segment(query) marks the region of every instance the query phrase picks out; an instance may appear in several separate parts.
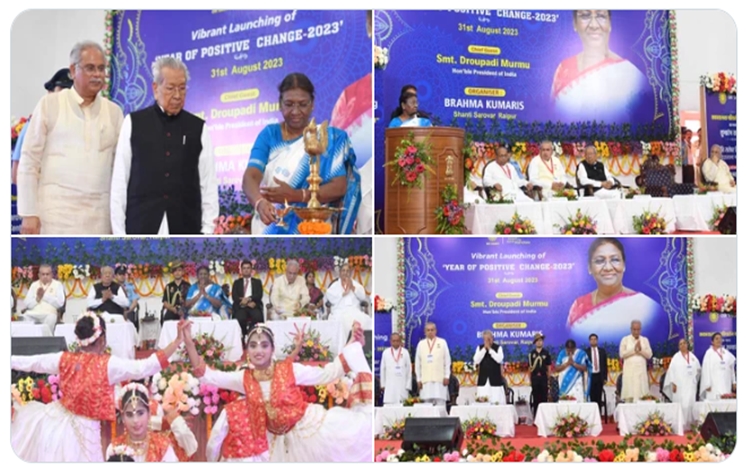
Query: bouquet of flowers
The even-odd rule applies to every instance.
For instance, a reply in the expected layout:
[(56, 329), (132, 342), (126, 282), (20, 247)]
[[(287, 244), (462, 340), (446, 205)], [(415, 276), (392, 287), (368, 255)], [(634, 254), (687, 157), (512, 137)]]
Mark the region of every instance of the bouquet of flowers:
[(475, 402), (478, 403), (487, 403), (489, 402), (489, 398), (485, 396), (476, 396), (475, 398)]
[(737, 398), (735, 393), (728, 393), (721, 395), (720, 399), (730, 400), (735, 399)]
[(430, 153), (430, 147), (429, 140), (422, 142), (418, 142), (414, 141), (413, 133), (410, 133), (407, 139), (403, 139), (394, 156), (386, 165), (392, 167), (396, 176), (391, 184), (392, 185), (398, 182), (403, 186), (410, 188), (422, 188), (423, 184), (423, 174), (428, 171), (434, 174), (436, 173), (431, 167), (434, 163)]
[[(321, 340), (321, 334), (315, 330), (309, 330), (304, 333), (302, 341), (302, 346), (297, 356), (296, 361), (301, 362), (309, 361), (316, 362), (329, 362), (333, 360), (333, 356), (329, 344), (324, 344)], [(295, 349), (295, 345), (292, 343), (283, 348), (283, 352), (288, 355), (292, 353)]]
[(717, 295), (708, 294), (703, 296), (695, 295), (691, 302), (691, 309), (695, 311), (710, 312), (718, 312), (734, 314), (736, 313), (736, 298), (727, 294)]
[(197, 310), (195, 311), (191, 311), (190, 313), (190, 317), (211, 318), (214, 314), (208, 311)]
[(571, 188), (565, 188), (563, 189), (555, 192), (554, 196), (560, 198), (565, 198), (570, 201), (578, 200), (578, 196), (575, 190)]
[(635, 426), (638, 435), (647, 436), (664, 436), (672, 434), (672, 429), (670, 425), (666, 423), (662, 414), (657, 412), (653, 412), (642, 422)]
[(588, 423), (577, 414), (573, 413), (569, 413), (558, 418), (558, 419), (553, 429), (555, 436), (562, 438), (576, 438), (584, 436), (587, 434), (589, 427)]
[(329, 397), (333, 400), (332, 402), (334, 406), (346, 406), (347, 401), (349, 398), (349, 385), (342, 379), (337, 380), (337, 381), (330, 383), (324, 387), (326, 390)]
[(722, 72), (710, 75), (701, 76), (700, 81), (701, 85), (715, 93), (737, 94), (737, 89), (736, 85), (737, 83), (735, 76), (732, 74)]
[(390, 312), (393, 308), (393, 302), (390, 300), (376, 295), (374, 299), (374, 310), (377, 312)]
[(381, 47), (376, 45), (374, 48), (373, 56), (374, 60), (374, 65), (375, 69), (385, 69), (389, 61), (389, 52), (388, 48)]
[(203, 413), (207, 415), (212, 415), (217, 413), (221, 400), (218, 387), (212, 385), (202, 384), (200, 386), (199, 394), (202, 399), (203, 407)]
[(496, 434), (497, 428), (495, 424), (488, 420), (482, 420), (475, 418), (465, 421), (462, 425), (466, 439), (480, 439), (488, 437), (492, 437)]
[[(711, 219), (708, 223), (711, 227), (713, 231), (720, 231), (720, 224), (722, 220), (726, 214), (729, 208), (728, 204), (720, 206), (714, 207), (713, 215)], [(730, 234), (729, 232), (725, 232), (725, 234)]]
[(633, 217), (633, 224), (636, 234), (657, 235), (661, 235), (666, 234), (667, 223), (664, 218), (657, 213), (653, 213), (647, 210), (640, 215)]
[(659, 401), (658, 398), (653, 395), (649, 394), (648, 394), (641, 397), (640, 400), (646, 402), (657, 402)]
[(508, 198), (504, 198), (502, 193), (494, 188), (489, 190), (488, 195), (486, 202), (490, 204), (513, 204), (515, 200)]
[(384, 426), (384, 432), (380, 436), (380, 440), (402, 440), (404, 432), (405, 426), (405, 420), (401, 419), (396, 421), (389, 426)]
[[(222, 342), (219, 341), (211, 335), (206, 333), (198, 333), (194, 338), (194, 342), (197, 352), (204, 360), (208, 366), (213, 367), (224, 364), (224, 356), (226, 349)], [(183, 346), (180, 350), (180, 355), (183, 362), (188, 362), (187, 352)]]
[(501, 221), (496, 224), (495, 229), (495, 234), (501, 235), (518, 234), (536, 234), (535, 228), (532, 222), (528, 219), (523, 219), (516, 211), (510, 221)]
[(457, 190), (455, 185), (447, 185), (441, 193), (441, 197), (442, 205), (435, 209), (435, 214), (438, 223), (435, 231), (439, 234), (465, 234), (467, 230), (465, 223), (464, 209), (468, 208), (466, 204), (459, 204)]
[(59, 376), (54, 375), (40, 377), (36, 376), (28, 376), (18, 380), (16, 384), (12, 387), (18, 392), (18, 396), (17, 400), (21, 403), (36, 401), (46, 404), (62, 399), (62, 392), (60, 389)]
[(404, 399), (403, 405), (406, 407), (411, 407), (415, 405), (415, 404), (422, 403), (421, 399), (419, 397), (409, 396), (405, 401)]
[[(171, 364), (168, 368), (152, 377), (151, 390), (154, 399), (161, 404), (164, 411), (177, 411), (181, 413), (189, 413), (194, 416), (200, 415), (200, 407), (202, 398), (199, 380), (186, 370), (186, 366), (182, 364)], [(213, 400), (213, 393), (210, 398)]]
[(597, 225), (590, 215), (582, 213), (581, 209), (579, 208), (574, 216), (568, 216), (566, 224), (562, 225), (557, 224), (554, 226), (560, 229), (561, 234), (570, 235), (593, 235), (597, 234)]
[(571, 402), (575, 402), (577, 400), (575, 396), (564, 394), (559, 396), (559, 401)]

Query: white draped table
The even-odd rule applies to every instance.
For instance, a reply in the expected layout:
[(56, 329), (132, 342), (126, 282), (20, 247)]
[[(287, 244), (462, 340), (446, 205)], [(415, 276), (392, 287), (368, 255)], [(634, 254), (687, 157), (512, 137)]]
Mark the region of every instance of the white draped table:
[(466, 216), (466, 225), (473, 235), (485, 235), (494, 234), (496, 224), (500, 221), (510, 221), (516, 211), (523, 219), (529, 219), (539, 234), (543, 233), (546, 226), (544, 218), (543, 207), (544, 203), (534, 202), (527, 203), (507, 204), (489, 204), (483, 203), (471, 205), (467, 211)]
[(389, 427), (395, 423), (410, 417), (419, 418), (438, 418), (447, 416), (446, 406), (434, 406), (430, 404), (418, 404), (412, 407), (398, 406), (387, 406), (375, 408), (375, 435), (380, 436), (384, 431), (386, 427)]
[(315, 331), (320, 334), (320, 339), (322, 344), (329, 346), (333, 355), (336, 356), (340, 351), (343, 340), (343, 332), (338, 321), (311, 320), (310, 318), (293, 318), (288, 320), (278, 321), (269, 321), (265, 323), (271, 328), (274, 333), (275, 339), (275, 355), (279, 358), (284, 358), (288, 355), (283, 352), (284, 348), (292, 344), (297, 328), (307, 331)]
[(640, 402), (638, 403), (622, 403), (617, 406), (614, 415), (621, 436), (625, 436), (629, 434), (637, 434), (636, 426), (647, 419), (650, 414), (659, 412), (663, 417), (665, 422), (671, 426), (674, 435), (684, 436), (684, 420), (681, 405), (676, 403), (648, 403)]
[(720, 413), (725, 412), (737, 412), (737, 399), (732, 399), (730, 400), (719, 400), (696, 402), (693, 406), (693, 417), (699, 425), (703, 423), (707, 415), (712, 412)]
[(676, 219), (676, 225), (677, 229), (687, 231), (713, 231), (713, 226), (712, 219), (716, 208), (725, 206), (736, 206), (736, 194), (725, 194), (718, 192), (714, 192), (703, 195), (677, 195), (673, 197)]
[(21, 321), (11, 322), (11, 337), (48, 337), (52, 336), (48, 325), (44, 324), (38, 324)]
[[(223, 343), (225, 350), (225, 355), (224, 360), (234, 362), (241, 360), (243, 356), (242, 337), (242, 332), (238, 320), (233, 320), (215, 321), (208, 319), (204, 319), (197, 317), (191, 317), (190, 320), (193, 324), (191, 333), (194, 337), (201, 333), (205, 333), (212, 336), (217, 340)], [(162, 327), (158, 343), (159, 349), (165, 349), (177, 336), (177, 321), (165, 321)], [(176, 352), (171, 359), (173, 361), (179, 360)]]
[(537, 231), (541, 234), (561, 234), (560, 228), (555, 227), (555, 225), (565, 226), (568, 222), (568, 219), (574, 217), (580, 208), (583, 215), (588, 215), (596, 224), (598, 234), (615, 234), (615, 229), (605, 200), (592, 197), (590, 198), (582, 198), (576, 201), (549, 201), (542, 204), (544, 216), (544, 229), (537, 227)]
[(672, 234), (676, 229), (676, 220), (674, 204), (672, 199), (668, 198), (652, 198), (649, 196), (644, 196), (631, 199), (608, 200), (607, 203), (614, 227), (615, 233), (620, 234), (634, 234), (635, 230), (633, 226), (633, 216), (640, 216), (643, 212), (648, 211), (659, 214), (667, 222), (667, 232)]
[(491, 421), (496, 427), (496, 436), (503, 437), (515, 437), (515, 425), (518, 420), (515, 406), (511, 405), (497, 405), (475, 404), (464, 406), (453, 406), (450, 412), (450, 416), (460, 418), (462, 423), (466, 421), (474, 419)]
[(537, 427), (539, 436), (546, 437), (554, 435), (554, 428), (560, 417), (570, 414), (577, 414), (582, 419), (587, 422), (590, 428), (589, 433), (590, 436), (599, 436), (602, 431), (602, 426), (599, 408), (596, 403), (558, 402), (560, 403), (543, 403), (539, 404), (536, 416), (534, 423)]
[[(113, 323), (107, 323), (106, 328), (107, 345), (112, 351), (112, 355), (123, 358), (130, 359), (135, 359), (135, 349), (138, 342), (138, 336), (135, 328), (133, 324), (129, 322), (115, 322)], [(78, 341), (75, 335), (75, 323), (57, 324), (55, 331), (55, 336), (65, 338), (68, 345)]]

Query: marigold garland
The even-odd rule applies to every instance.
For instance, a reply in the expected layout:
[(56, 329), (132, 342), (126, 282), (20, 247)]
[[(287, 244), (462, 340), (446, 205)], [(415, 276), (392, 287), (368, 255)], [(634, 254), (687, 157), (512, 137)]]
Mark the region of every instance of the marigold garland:
[(332, 229), (332, 225), (327, 222), (309, 221), (303, 221), (298, 224), (298, 229), (300, 234), (311, 235), (318, 235), (331, 234)]

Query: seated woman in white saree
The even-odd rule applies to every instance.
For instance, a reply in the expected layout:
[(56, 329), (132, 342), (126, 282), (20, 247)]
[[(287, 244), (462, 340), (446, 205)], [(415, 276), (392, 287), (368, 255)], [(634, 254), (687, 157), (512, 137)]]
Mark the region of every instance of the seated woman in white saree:
[(622, 337), (630, 332), (630, 323), (636, 314), (641, 320), (644, 328), (644, 336), (656, 338), (662, 336), (663, 322), (668, 322), (661, 306), (649, 297), (624, 286), (623, 279), (626, 267), (626, 258), (624, 248), (621, 242), (615, 238), (598, 238), (590, 245), (588, 253), (588, 269), (596, 284), (596, 289), (577, 298), (571, 305), (567, 324), (572, 338), (585, 339), (591, 333), (597, 333), (599, 337), (607, 342), (619, 342)]
[(566, 395), (574, 397), (576, 402), (581, 403), (586, 402), (588, 397), (588, 385), (584, 385), (584, 373), (588, 370), (590, 363), (585, 351), (577, 349), (575, 341), (568, 339), (565, 344), (565, 349), (560, 352), (557, 358), (555, 366), (555, 371), (560, 374), (558, 378), (559, 384), (559, 392), (560, 396)]
[(701, 167), (701, 171), (706, 181), (714, 183), (717, 185), (719, 191), (723, 193), (736, 193), (736, 183), (728, 165), (722, 159), (722, 151), (719, 145), (711, 145), (710, 157), (704, 161)]
[[(353, 339), (331, 363), (322, 368), (295, 363), (291, 357), (279, 362), (273, 360), (275, 341), (273, 331), (265, 324), (257, 324), (251, 332), (247, 344), (248, 369), (232, 372), (220, 372), (207, 367), (197, 352), (191, 338), (185, 345), (196, 375), (204, 383), (245, 394), (244, 411), (248, 414), (235, 417), (243, 424), (235, 428), (241, 448), (234, 452), (234, 458), (250, 462), (372, 462), (372, 407), (354, 408), (333, 407), (327, 410), (321, 405), (308, 403), (303, 397), (299, 386), (326, 385), (344, 377), (349, 372), (357, 373), (357, 381), (350, 391), (362, 399), (372, 395), (372, 376), (363, 352), (364, 334), (360, 325), (352, 326)], [(211, 442), (209, 456), (216, 459), (217, 440)], [(298, 332), (294, 343), (298, 345), (302, 342), (302, 332)], [(190, 336), (190, 323), (185, 326), (183, 337)], [(224, 453), (225, 460), (233, 455)]]
[(642, 106), (654, 105), (654, 94), (645, 75), (632, 63), (613, 52), (609, 47), (609, 39), (612, 29), (611, 12), (607, 10), (573, 10), (573, 26), (581, 40), (583, 51), (564, 60), (558, 66), (554, 76), (551, 97), (556, 112), (555, 119), (570, 122), (589, 121), (611, 123), (629, 123)]
[(721, 399), (722, 395), (732, 393), (736, 391), (736, 358), (732, 353), (723, 347), (723, 339), (721, 333), (714, 333), (712, 336), (712, 344), (706, 352), (703, 359), (700, 386), (701, 391), (700, 396), (708, 401)]
[(217, 284), (211, 283), (209, 276), (210, 273), (208, 267), (202, 266), (197, 269), (198, 281), (192, 285), (188, 291), (186, 305), (188, 316), (201, 317), (208, 317), (209, 313), (212, 320), (222, 320), (221, 311), (222, 305), (231, 305), (221, 287)]
[(81, 348), (81, 352), (62, 352), (31, 356), (11, 356), (11, 368), (18, 371), (60, 375), (60, 390), (64, 393), (61, 400), (46, 404), (34, 401), (16, 408), (15, 417), (11, 426), (11, 445), (18, 457), (28, 462), (104, 462), (101, 440), (101, 421), (115, 421), (116, 417), (114, 386), (122, 382), (149, 377), (169, 366), (168, 360), (182, 343), (181, 321), (178, 327), (178, 337), (166, 348), (143, 360), (129, 360), (117, 358), (104, 353), (107, 345), (106, 324), (100, 316), (92, 312), (86, 312), (80, 316), (76, 324), (75, 333)]
[(677, 403), (681, 405), (683, 413), (683, 418), (686, 425), (691, 425), (695, 419), (693, 416), (693, 406), (696, 400), (698, 382), (701, 376), (701, 366), (699, 360), (693, 353), (688, 350), (688, 345), (685, 339), (680, 339), (679, 344), (679, 352), (675, 354), (672, 358), (664, 380), (663, 393), (668, 396), (673, 403)]
[[(249, 201), (255, 209), (252, 225), (252, 234), (298, 234), (299, 217), (290, 210), (281, 222), (278, 212), (286, 206), (306, 207), (311, 197), (307, 180), (310, 174), (310, 164), (303, 137), (306, 127), (310, 124), (314, 103), (314, 86), (304, 74), (294, 73), (287, 75), (279, 86), (280, 98), (280, 107), (284, 120), (281, 124), (272, 124), (263, 129), (254, 143), (243, 179), (243, 189)], [(328, 127), (327, 149), (320, 157), (319, 174), (321, 181), (317, 196), (322, 205), (342, 203), (340, 212), (336, 217), (339, 234), (353, 234), (362, 197), (359, 172), (356, 165), (356, 156), (346, 132), (334, 127)]]

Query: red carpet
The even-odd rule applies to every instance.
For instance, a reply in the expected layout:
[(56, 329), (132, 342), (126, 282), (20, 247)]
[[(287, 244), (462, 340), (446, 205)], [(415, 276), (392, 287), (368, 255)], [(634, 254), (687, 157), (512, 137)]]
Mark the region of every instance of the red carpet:
[[(546, 438), (537, 436), (537, 430), (536, 426), (516, 425), (515, 438), (506, 438), (498, 439), (498, 447), (500, 442), (505, 443), (509, 443), (517, 449), (521, 449), (525, 445), (542, 449), (546, 443), (556, 442), (559, 438), (549, 437)], [(603, 441), (607, 443), (615, 442), (619, 444), (624, 438), (618, 434), (615, 423), (608, 424), (603, 424), (603, 430), (599, 437), (591, 437), (581, 438), (579, 441), (590, 443), (592, 441)], [(401, 441), (384, 441), (375, 439), (375, 454), (386, 448), (396, 451), (400, 448)], [(667, 436), (660, 438), (651, 438), (658, 444), (662, 443), (666, 441), (671, 441), (677, 444), (686, 444), (689, 442), (685, 436)], [(483, 440), (487, 445), (491, 446), (491, 440)], [(462, 449), (466, 447), (466, 440), (461, 448)], [(559, 439), (561, 441), (569, 442), (573, 440), (567, 440)]]

